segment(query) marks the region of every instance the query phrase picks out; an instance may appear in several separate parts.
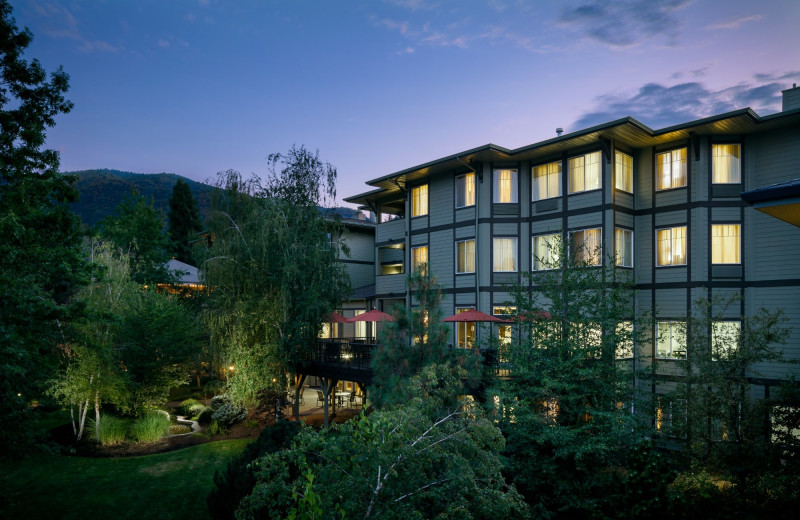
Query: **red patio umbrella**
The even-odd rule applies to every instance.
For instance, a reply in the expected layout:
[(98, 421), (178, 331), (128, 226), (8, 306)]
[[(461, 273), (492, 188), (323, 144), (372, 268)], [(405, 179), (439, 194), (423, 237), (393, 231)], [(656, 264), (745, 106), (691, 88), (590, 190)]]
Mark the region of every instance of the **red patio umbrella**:
[(512, 323), (512, 321), (499, 318), (477, 310), (474, 308), (470, 309), (441, 320), (444, 322), (489, 322), (508, 323)]
[(347, 318), (334, 311), (332, 311), (329, 316), (327, 321), (333, 323), (344, 323), (348, 322)]
[(375, 309), (369, 311), (353, 317), (345, 319), (348, 323), (363, 322), (376, 322), (395, 321), (390, 315)]

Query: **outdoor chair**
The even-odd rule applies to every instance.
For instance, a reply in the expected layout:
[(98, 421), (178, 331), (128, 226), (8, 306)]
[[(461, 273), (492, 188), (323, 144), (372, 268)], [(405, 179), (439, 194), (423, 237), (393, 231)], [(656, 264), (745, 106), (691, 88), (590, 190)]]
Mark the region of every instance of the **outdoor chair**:
[(316, 405), (321, 407), (324, 403), (324, 395), (322, 391), (320, 390), (316, 390), (317, 396), (317, 401)]
[(353, 392), (350, 394), (349, 401), (349, 405), (352, 409), (353, 408), (357, 406), (357, 400), (356, 402), (357, 397), (355, 392)]

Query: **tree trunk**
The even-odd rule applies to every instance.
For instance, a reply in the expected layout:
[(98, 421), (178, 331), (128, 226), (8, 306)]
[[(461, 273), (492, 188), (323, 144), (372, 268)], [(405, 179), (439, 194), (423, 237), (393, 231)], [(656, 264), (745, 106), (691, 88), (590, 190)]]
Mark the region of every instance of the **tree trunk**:
[(77, 427), (75, 418), (74, 413), (74, 402), (71, 398), (70, 401), (70, 413), (71, 421), (73, 429), (73, 433), (77, 438)]
[(96, 415), (95, 424), (95, 434), (98, 441), (100, 440), (100, 400), (99, 391), (96, 391), (95, 400), (95, 417)]
[(87, 399), (83, 405), (83, 409), (81, 411), (81, 405), (79, 405), (79, 411), (80, 421), (79, 428), (77, 436), (77, 440), (80, 441), (82, 437), (84, 429), (86, 417), (87, 415), (89, 403), (89, 399)]

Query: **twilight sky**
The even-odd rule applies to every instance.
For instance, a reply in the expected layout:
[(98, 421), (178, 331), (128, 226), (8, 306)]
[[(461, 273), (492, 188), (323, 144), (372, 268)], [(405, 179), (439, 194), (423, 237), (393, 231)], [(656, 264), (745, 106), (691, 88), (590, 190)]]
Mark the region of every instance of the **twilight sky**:
[(69, 97), (76, 105), (48, 134), (48, 146), (61, 152), (61, 170), (108, 168), (144, 173), (171, 172), (202, 181), (227, 168), (257, 174), (265, 172), (267, 155), (304, 144), (339, 169), (338, 199), (370, 189), (364, 181), (486, 143), (514, 148), (553, 137), (557, 126), (569, 132), (630, 115), (654, 129), (749, 106), (762, 116), (780, 110), (780, 92), (800, 79), (800, 0), (578, 0), (545, 1), (499, 0), (294, 0), (11, 0), (18, 26), (27, 26), (36, 38), (25, 56), (39, 59), (49, 72), (61, 64), (72, 80)]

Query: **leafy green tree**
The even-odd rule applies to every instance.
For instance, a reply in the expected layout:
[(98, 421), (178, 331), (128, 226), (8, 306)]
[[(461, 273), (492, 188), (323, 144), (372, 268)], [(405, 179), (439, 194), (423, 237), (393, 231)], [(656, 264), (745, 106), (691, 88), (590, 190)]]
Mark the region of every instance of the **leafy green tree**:
[(525, 274), (527, 283), (512, 288), (513, 302), (517, 309), (516, 320), (521, 331), (519, 339), (506, 346), (500, 357), (509, 361), (512, 377), (497, 381), (487, 400), (491, 411), (506, 436), (507, 473), (532, 506), (543, 514), (585, 514), (600, 507), (598, 502), (614, 483), (613, 467), (624, 463), (646, 428), (633, 415), (636, 399), (633, 386), (632, 347), (639, 331), (648, 329), (641, 320), (634, 320), (634, 300), (633, 281), (629, 273), (616, 269), (614, 259), (608, 257), (602, 266), (592, 266), (578, 259), (600, 258), (597, 252), (581, 255), (571, 252), (570, 261), (559, 262), (568, 257), (567, 246), (559, 243), (553, 245), (558, 254), (553, 262), (537, 259), (546, 269)]
[(117, 207), (114, 214), (102, 220), (99, 225), (101, 237), (110, 241), (129, 256), (131, 264), (131, 278), (139, 284), (150, 284), (170, 281), (172, 277), (167, 268), (167, 264), (170, 258), (169, 251), (169, 240), (165, 234), (163, 213), (155, 208), (152, 199), (148, 202), (142, 195), (132, 191)]
[(198, 238), (197, 234), (201, 231), (202, 227), (196, 203), (188, 184), (179, 178), (174, 187), (169, 201), (168, 232), (171, 243), (171, 253), (179, 260), (191, 265), (195, 265), (192, 253), (193, 244)]
[(214, 244), (202, 253), (200, 266), (206, 285), (213, 288), (207, 309), (207, 320), (211, 333), (212, 349), (221, 352), (227, 366), (234, 367), (228, 380), (231, 397), (242, 403), (254, 404), (262, 392), (286, 388), (286, 372), (315, 345), (322, 324), (332, 309), (337, 308), (349, 292), (349, 278), (338, 256), (349, 253), (328, 238), (341, 229), (341, 223), (333, 218), (326, 218), (319, 208), (335, 196), (335, 169), (304, 148), (293, 148), (286, 154), (270, 155), (270, 171), (265, 180), (255, 177), (245, 180), (238, 172), (230, 171), (220, 174), (208, 226)]
[(28, 61), (22, 56), (34, 37), (27, 29), (19, 30), (12, 15), (12, 8), (6, 0), (0, 0), (0, 424), (0, 453), (17, 452), (30, 436), (25, 433), (30, 425), (30, 402), (40, 397), (55, 365), (55, 346), (65, 341), (64, 326), (76, 311), (69, 298), (85, 280), (87, 273), (80, 248), (80, 227), (78, 219), (66, 205), (77, 197), (73, 178), (59, 175), (59, 157), (56, 150), (43, 150), (47, 128), (54, 126), (56, 115), (70, 112), (73, 104), (64, 98), (68, 88), (68, 75), (60, 68), (49, 76), (37, 60)]
[[(528, 512), (518, 493), (503, 480), (500, 454), (504, 441), (498, 429), (470, 402), (452, 404), (449, 397), (461, 388), (463, 372), (448, 365), (430, 364), (408, 381), (414, 396), (408, 403), (389, 407), (326, 430), (302, 429), (291, 449), (263, 457), (254, 463), (257, 481), (252, 493), (238, 507), (237, 518), (284, 518), (293, 509), (298, 513), (313, 512), (323, 518), (338, 517), (344, 513), (348, 518), (458, 518), (473, 519), (507, 517), (526, 518)], [(293, 495), (306, 499), (305, 503), (293, 500)]]
[[(427, 365), (448, 363), (467, 370), (468, 382), (475, 382), (479, 374), (479, 357), (472, 349), (454, 349), (448, 346), (449, 329), (441, 322), (441, 288), (436, 278), (427, 266), (411, 274), (408, 280), (409, 289), (413, 294), (416, 305), (409, 309), (396, 309), (394, 313), (395, 321), (386, 324), (373, 359), (374, 378), (370, 389), (372, 400), (377, 407), (406, 402), (411, 396), (408, 381)], [(462, 387), (452, 398), (465, 392)]]

